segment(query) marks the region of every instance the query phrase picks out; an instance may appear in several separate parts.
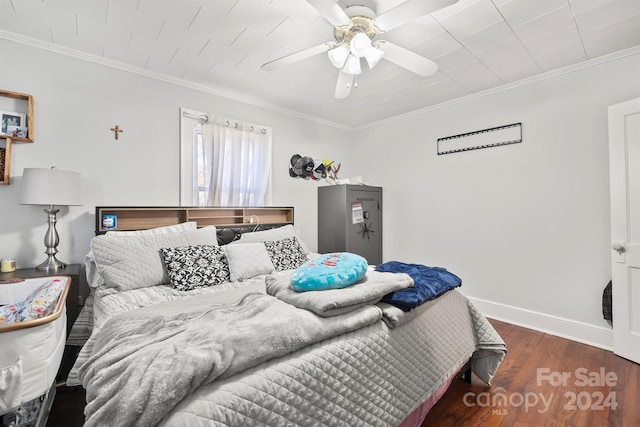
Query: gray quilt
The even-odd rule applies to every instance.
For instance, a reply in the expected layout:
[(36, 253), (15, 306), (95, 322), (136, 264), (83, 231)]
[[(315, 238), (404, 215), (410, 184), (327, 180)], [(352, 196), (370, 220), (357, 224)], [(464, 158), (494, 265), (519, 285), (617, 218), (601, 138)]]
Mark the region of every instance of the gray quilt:
[(288, 426), (346, 426), (397, 427), (411, 411), (437, 392), (471, 359), (473, 371), (487, 382), (493, 377), (506, 351), (503, 341), (486, 319), (459, 291), (454, 290), (440, 297), (414, 318), (392, 329), (381, 322), (312, 345), (285, 356), (277, 358), (235, 375), (201, 387), (177, 405), (171, 413), (159, 424), (163, 427)]
[(339, 316), (323, 318), (283, 302), (269, 295), (249, 294), (239, 302), (220, 305), (215, 295), (190, 297), (128, 312), (109, 320), (104, 326), (94, 345), (91, 357), (80, 369), (80, 377), (86, 390), (87, 402), (85, 410), (86, 426), (154, 426), (172, 410), (175, 405), (199, 387), (246, 370), (273, 358), (282, 356), (310, 345), (379, 322), (382, 315), (381, 309), (375, 306), (365, 306)]
[(291, 288), (290, 280), (294, 270), (288, 270), (268, 275), (265, 280), (267, 293), (297, 307), (309, 310), (323, 317), (333, 316), (345, 313), (360, 307), (377, 303), (387, 294), (395, 291), (399, 291), (413, 286), (414, 282), (409, 275), (402, 273), (377, 272), (372, 270), (367, 271), (365, 277), (357, 283), (344, 288), (313, 291), (297, 292)]

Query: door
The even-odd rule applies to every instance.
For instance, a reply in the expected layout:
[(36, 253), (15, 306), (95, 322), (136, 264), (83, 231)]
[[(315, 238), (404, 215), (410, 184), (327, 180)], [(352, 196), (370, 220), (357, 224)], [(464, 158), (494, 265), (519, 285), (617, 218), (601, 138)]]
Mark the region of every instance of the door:
[(381, 188), (374, 188), (363, 186), (350, 186), (347, 198), (349, 213), (348, 217), (349, 225), (349, 251), (363, 256), (370, 265), (377, 265), (382, 263), (382, 192)]
[(609, 139), (612, 255), (613, 309), (614, 353), (640, 364), (640, 98), (609, 106)]

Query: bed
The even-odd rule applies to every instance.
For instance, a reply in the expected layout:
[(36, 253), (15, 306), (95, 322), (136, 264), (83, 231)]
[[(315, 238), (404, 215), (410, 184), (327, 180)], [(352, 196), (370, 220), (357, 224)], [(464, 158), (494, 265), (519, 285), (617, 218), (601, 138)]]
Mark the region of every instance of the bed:
[[(102, 230), (101, 216), (112, 208), (96, 210), (98, 228), (85, 263), (92, 296), (82, 311), (79, 324), (91, 330), (67, 379), (67, 386), (82, 385), (86, 390), (85, 425), (236, 426), (256, 425), (417, 426), (458, 375), (468, 369), (489, 385), (506, 352), (504, 342), (485, 318), (458, 289), (451, 289), (407, 312), (380, 300), (383, 294), (413, 287), (412, 277), (403, 273), (380, 272), (369, 266), (361, 282), (341, 290), (315, 292), (319, 299), (298, 304), (296, 292), (290, 299), (281, 297), (292, 293), (287, 285), (302, 261), (322, 257), (309, 251), (294, 227), (292, 214), (285, 222), (261, 221), (257, 209), (241, 223), (211, 225), (211, 221), (191, 221), (185, 216), (166, 225), (153, 221), (153, 228), (123, 232)], [(208, 259), (204, 273), (194, 265), (193, 259)], [(155, 218), (153, 207), (144, 210)], [(200, 286), (204, 281), (215, 286)]]

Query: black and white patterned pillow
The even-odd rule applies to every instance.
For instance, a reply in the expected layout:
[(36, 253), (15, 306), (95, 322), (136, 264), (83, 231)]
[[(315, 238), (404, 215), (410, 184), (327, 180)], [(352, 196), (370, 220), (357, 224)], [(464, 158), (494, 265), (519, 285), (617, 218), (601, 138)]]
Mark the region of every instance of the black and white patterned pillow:
[(276, 271), (279, 271), (295, 269), (305, 263), (308, 259), (307, 255), (305, 254), (298, 241), (295, 237), (291, 237), (276, 241), (269, 241), (263, 242), (266, 248), (273, 265)]
[(169, 248), (162, 248), (161, 252), (164, 259), (166, 269), (173, 288), (182, 291), (187, 291), (202, 287), (213, 286), (222, 283), (230, 281), (230, 274), (225, 252), (221, 247), (209, 245), (200, 245), (196, 246), (188, 246)]

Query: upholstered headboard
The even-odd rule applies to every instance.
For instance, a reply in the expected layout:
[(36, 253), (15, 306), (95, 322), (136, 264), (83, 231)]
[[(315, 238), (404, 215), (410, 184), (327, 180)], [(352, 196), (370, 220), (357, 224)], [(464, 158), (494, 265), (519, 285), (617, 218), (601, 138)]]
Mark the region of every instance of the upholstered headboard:
[(95, 231), (96, 235), (105, 233), (112, 230), (119, 231), (139, 230), (172, 225), (190, 221), (196, 222), (198, 227), (212, 225), (216, 226), (218, 240), (219, 244), (226, 244), (237, 239), (242, 233), (264, 230), (294, 223), (294, 207), (121, 207), (103, 207), (96, 207), (95, 219), (96, 223)]

